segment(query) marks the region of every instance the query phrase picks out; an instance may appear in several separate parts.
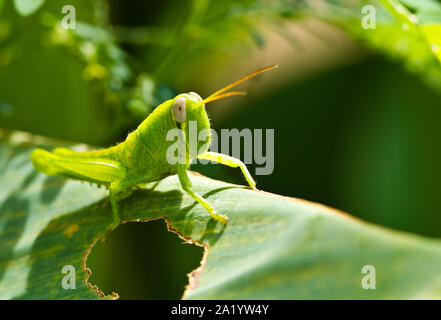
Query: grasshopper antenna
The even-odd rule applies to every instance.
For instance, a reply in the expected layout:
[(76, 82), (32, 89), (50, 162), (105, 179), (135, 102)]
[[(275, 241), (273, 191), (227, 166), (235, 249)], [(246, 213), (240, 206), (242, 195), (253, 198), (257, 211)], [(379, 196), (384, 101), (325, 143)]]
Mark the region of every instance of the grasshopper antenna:
[(237, 91), (225, 92), (243, 82), (264, 72), (274, 69), (278, 67), (278, 65), (272, 65), (258, 70), (252, 73), (247, 75), (240, 79), (236, 81), (217, 91), (206, 98), (200, 103), (204, 104), (213, 101), (236, 95), (246, 95), (246, 92), (242, 91)]

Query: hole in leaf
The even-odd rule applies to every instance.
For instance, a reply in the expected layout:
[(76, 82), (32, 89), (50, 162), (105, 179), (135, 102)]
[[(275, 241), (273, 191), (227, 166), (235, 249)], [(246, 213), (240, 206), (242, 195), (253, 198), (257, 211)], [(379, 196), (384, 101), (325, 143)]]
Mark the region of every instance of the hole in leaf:
[(203, 256), (204, 247), (186, 243), (174, 233), (168, 231), (164, 219), (140, 223), (125, 223), (109, 234), (106, 243), (98, 241), (93, 248), (87, 259), (87, 266), (93, 272), (88, 281), (91, 285), (97, 285), (101, 291), (107, 295), (115, 292), (119, 294), (120, 299), (180, 299), (188, 282), (187, 274), (199, 267)]

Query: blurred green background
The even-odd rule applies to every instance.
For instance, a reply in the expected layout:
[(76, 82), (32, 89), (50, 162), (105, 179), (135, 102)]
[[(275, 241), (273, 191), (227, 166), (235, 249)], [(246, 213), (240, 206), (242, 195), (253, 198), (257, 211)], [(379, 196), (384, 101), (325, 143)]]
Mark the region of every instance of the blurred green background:
[[(369, 1), (328, 1), (332, 10), (315, 11), (311, 1), (154, 1), (97, 1), (73, 0), (66, 3), (76, 8), (76, 30), (66, 30), (61, 27), (63, 1), (29, 1), (37, 8), (33, 11), (21, 10), (16, 1), (0, 0), (0, 127), (22, 130), (42, 135), (105, 147), (119, 142), (145, 118), (157, 104), (179, 92), (195, 91), (205, 96), (241, 76), (264, 66), (276, 63), (281, 67), (247, 83), (248, 95), (207, 105), (213, 128), (275, 128), (275, 168), (272, 175), (256, 177), (259, 189), (318, 202), (337, 208), (368, 221), (388, 227), (434, 237), (441, 237), (441, 204), (439, 197), (441, 178), (439, 141), (441, 134), (440, 90), (436, 89), (435, 70), (428, 76), (409, 72), (399, 60), (386, 57), (365, 43), (353, 40), (360, 5)], [(111, 234), (107, 243), (97, 244), (86, 263), (93, 271), (90, 282), (99, 286), (105, 293), (118, 292), (122, 299), (141, 299), (180, 298), (187, 282), (186, 274), (198, 266), (203, 253), (202, 248), (186, 244), (174, 234), (168, 231), (163, 220), (153, 222), (124, 224)], [(194, 165), (193, 169), (213, 178), (243, 184), (240, 171), (216, 165)], [(352, 11), (354, 22), (347, 17)]]

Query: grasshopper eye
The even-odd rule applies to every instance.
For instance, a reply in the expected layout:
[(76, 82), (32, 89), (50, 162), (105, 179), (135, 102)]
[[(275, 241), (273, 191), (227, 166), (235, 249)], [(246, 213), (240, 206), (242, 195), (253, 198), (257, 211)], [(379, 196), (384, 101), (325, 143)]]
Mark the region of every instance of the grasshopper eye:
[(189, 92), (190, 96), (191, 94), (192, 96), (197, 98), (198, 102), (201, 102), (203, 100), (200, 95), (194, 92)]
[(180, 97), (175, 100), (173, 108), (174, 120), (180, 123), (184, 122), (186, 119), (186, 108), (185, 103), (186, 105), (186, 100), (184, 97)]

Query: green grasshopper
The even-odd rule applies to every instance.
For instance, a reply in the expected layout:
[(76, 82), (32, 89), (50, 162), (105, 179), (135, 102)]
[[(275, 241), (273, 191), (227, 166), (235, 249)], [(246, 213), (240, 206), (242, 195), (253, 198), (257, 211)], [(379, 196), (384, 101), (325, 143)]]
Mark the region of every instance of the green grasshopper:
[[(113, 221), (109, 227), (110, 231), (116, 228), (120, 222), (117, 201), (128, 197), (136, 186), (143, 183), (158, 181), (166, 177), (177, 173), (183, 190), (206, 209), (212, 218), (221, 222), (228, 222), (228, 216), (216, 212), (214, 208), (202, 197), (193, 191), (192, 185), (187, 173), (191, 160), (197, 158), (215, 162), (232, 167), (239, 167), (251, 188), (255, 189), (256, 185), (254, 180), (243, 162), (238, 159), (225, 155), (208, 151), (210, 143), (211, 135), (197, 142), (197, 151), (190, 150), (188, 141), (190, 121), (195, 121), (197, 125), (198, 137), (201, 130), (210, 130), (210, 124), (205, 107), (206, 103), (235, 95), (245, 95), (240, 91), (227, 91), (252, 77), (278, 66), (274, 65), (259, 70), (248, 75), (203, 99), (198, 94), (193, 92), (180, 94), (174, 98), (166, 101), (160, 105), (139, 125), (137, 129), (129, 134), (125, 141), (107, 149), (82, 152), (77, 152), (64, 148), (55, 148), (52, 153), (42, 149), (34, 149), (30, 157), (35, 169), (48, 175), (84, 181), (108, 187), (113, 216)], [(172, 164), (166, 158), (167, 151), (173, 142), (166, 139), (168, 131), (172, 129), (178, 129), (181, 134), (178, 141), (186, 152), (179, 152), (179, 162)]]

